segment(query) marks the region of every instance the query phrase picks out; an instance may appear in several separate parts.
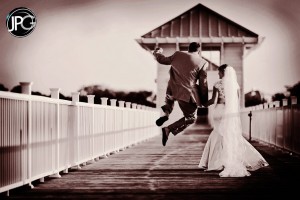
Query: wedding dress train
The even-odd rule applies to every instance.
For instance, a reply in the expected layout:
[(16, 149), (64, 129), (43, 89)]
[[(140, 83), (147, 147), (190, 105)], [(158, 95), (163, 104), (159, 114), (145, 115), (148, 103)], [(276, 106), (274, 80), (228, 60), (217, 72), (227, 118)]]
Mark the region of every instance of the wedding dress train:
[(262, 156), (242, 135), (242, 128), (239, 110), (239, 100), (237, 91), (239, 87), (236, 80), (236, 75), (234, 69), (228, 66), (225, 70), (225, 75), (222, 81), (217, 82), (215, 86), (225, 103), (216, 104), (213, 115), (214, 123), (214, 128), (209, 137), (206, 144), (198, 167), (207, 170), (223, 170), (218, 174), (222, 177), (239, 177), (250, 176), (250, 172), (269, 165)]

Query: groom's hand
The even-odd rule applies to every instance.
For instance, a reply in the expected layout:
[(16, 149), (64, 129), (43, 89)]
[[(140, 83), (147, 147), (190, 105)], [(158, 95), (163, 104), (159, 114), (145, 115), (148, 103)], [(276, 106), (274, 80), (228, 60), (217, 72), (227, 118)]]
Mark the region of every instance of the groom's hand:
[(161, 48), (156, 48), (153, 53), (154, 54), (158, 53), (162, 53), (163, 51), (163, 49)]
[(207, 103), (202, 103), (204, 104), (200, 104), (202, 105), (198, 107), (202, 108), (207, 108), (208, 107)]

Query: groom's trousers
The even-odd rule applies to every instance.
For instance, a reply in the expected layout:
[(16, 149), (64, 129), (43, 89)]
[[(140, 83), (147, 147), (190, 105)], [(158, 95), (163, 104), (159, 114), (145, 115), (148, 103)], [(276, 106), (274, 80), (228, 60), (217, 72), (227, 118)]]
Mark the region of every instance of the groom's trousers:
[(170, 88), (168, 84), (168, 86), (166, 91), (165, 104), (161, 107), (164, 113), (167, 114), (171, 114), (171, 113), (173, 110), (175, 101), (173, 97), (172, 98), (172, 93)]
[(197, 109), (197, 104), (191, 101), (189, 103), (184, 101), (178, 100), (177, 99), (180, 108), (183, 113), (184, 117), (173, 123), (168, 126), (168, 127), (170, 131), (174, 135), (176, 135), (182, 131), (188, 126), (194, 123), (195, 121), (195, 113)]

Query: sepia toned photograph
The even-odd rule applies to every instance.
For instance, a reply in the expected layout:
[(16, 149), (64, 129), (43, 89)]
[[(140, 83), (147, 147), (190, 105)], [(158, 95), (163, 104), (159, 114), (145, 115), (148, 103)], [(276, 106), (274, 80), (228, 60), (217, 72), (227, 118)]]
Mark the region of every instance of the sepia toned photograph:
[(250, 200), (257, 199), (293, 199), (299, 196), (297, 183), (300, 178), (300, 52), (300, 1), (296, 0), (68, 0), (0, 0), (0, 75), (0, 199), (99, 199), (103, 200), (128, 199), (132, 200), (191, 199), (213, 200), (218, 199)]

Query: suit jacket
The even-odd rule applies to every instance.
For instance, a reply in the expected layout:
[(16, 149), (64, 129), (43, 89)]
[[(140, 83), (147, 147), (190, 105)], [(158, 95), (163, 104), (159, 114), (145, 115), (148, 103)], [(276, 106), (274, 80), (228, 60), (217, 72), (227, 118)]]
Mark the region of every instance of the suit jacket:
[[(189, 103), (191, 99), (194, 102), (199, 106), (206, 102), (208, 98), (207, 78), (206, 67), (205, 65), (208, 65), (207, 61), (200, 57), (198, 53), (196, 52), (193, 53), (176, 51), (172, 56), (166, 57), (160, 53), (153, 52), (155, 57), (157, 61), (161, 64), (167, 65), (171, 65), (170, 72), (170, 78), (168, 83), (168, 87), (171, 92), (172, 97), (177, 100), (181, 100)], [(198, 79), (199, 85), (196, 84)]]

